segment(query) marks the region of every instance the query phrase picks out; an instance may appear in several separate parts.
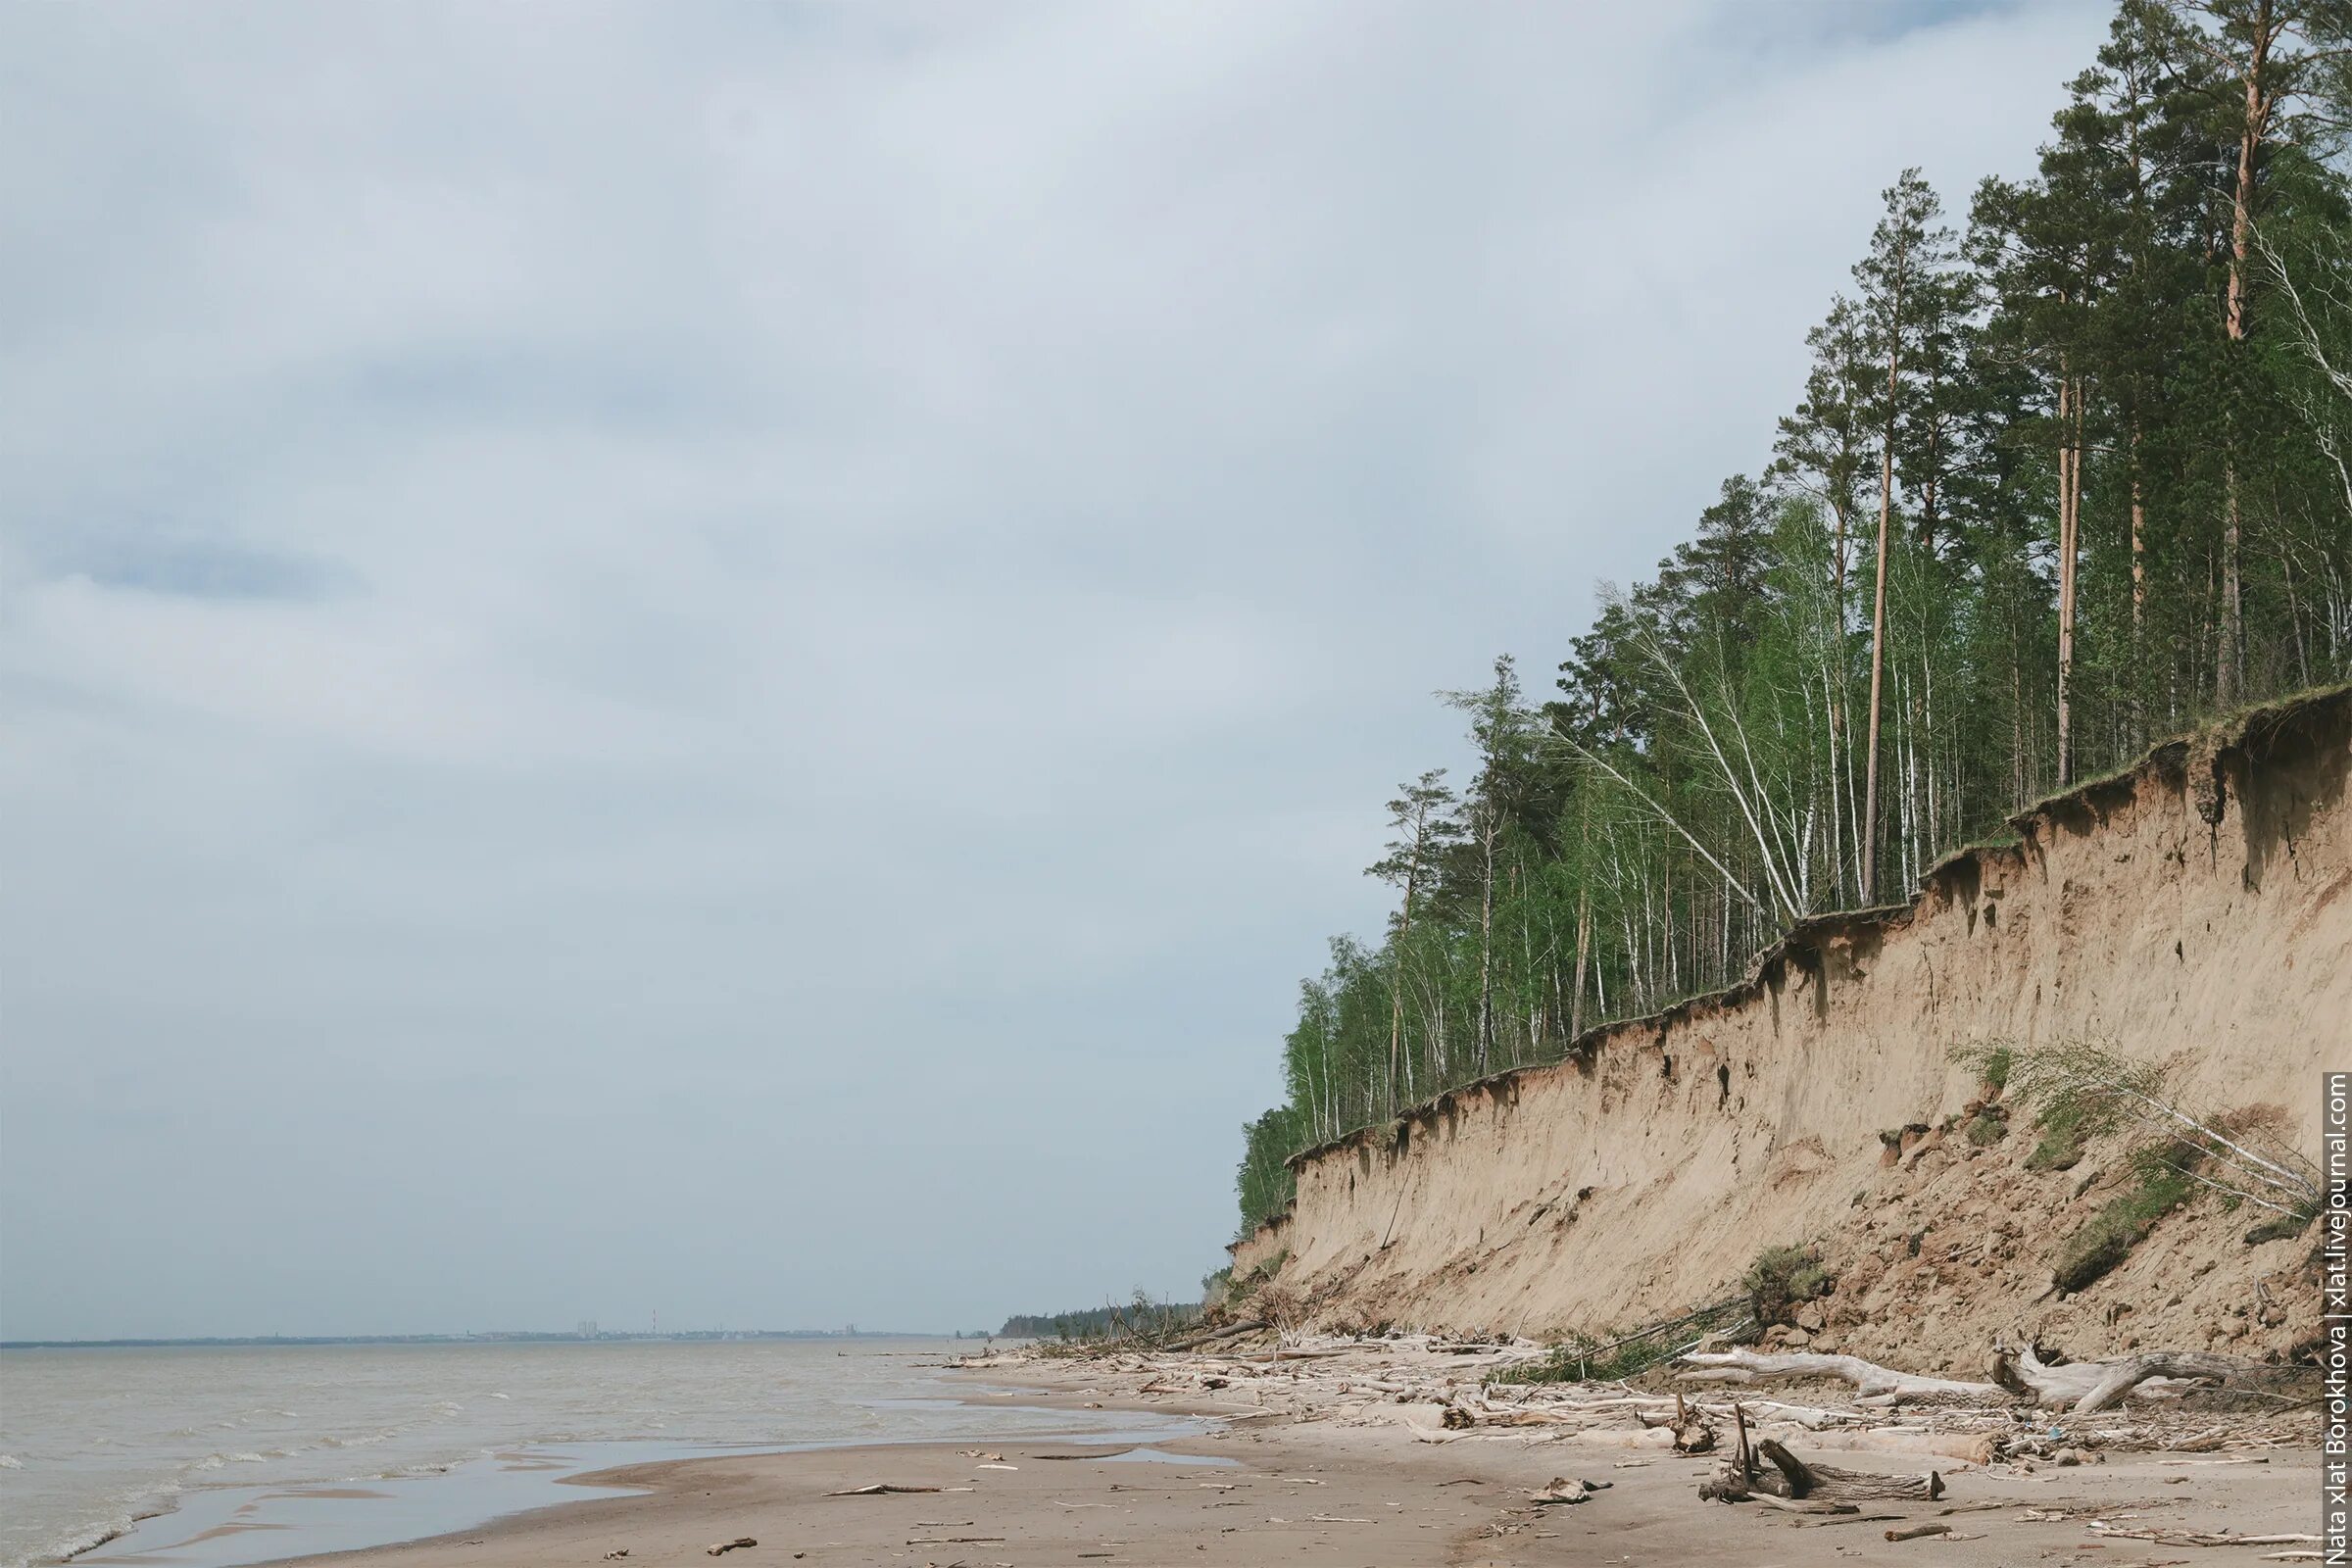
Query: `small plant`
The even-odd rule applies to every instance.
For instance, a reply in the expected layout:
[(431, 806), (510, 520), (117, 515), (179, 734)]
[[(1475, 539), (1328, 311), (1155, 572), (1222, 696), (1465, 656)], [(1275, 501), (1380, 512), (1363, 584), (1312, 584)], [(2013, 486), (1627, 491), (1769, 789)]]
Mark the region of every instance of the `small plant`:
[(2014, 1048), (2004, 1042), (1990, 1046), (1977, 1065), (1981, 1082), (1995, 1095), (2005, 1089), (2015, 1057)]
[(2302, 1234), (2311, 1224), (2311, 1216), (2299, 1217), (2280, 1215), (2250, 1228), (2245, 1234), (2244, 1241), (2247, 1246), (2259, 1246), (2273, 1241), (2289, 1240)]
[(2064, 1291), (2079, 1292), (2120, 1265), (2150, 1229), (2195, 1191), (2195, 1178), (2185, 1164), (2194, 1161), (2193, 1148), (2177, 1144), (2136, 1160), (2137, 1178), (2131, 1188), (2107, 1202), (2063, 1245), (2053, 1266), (2053, 1282)]
[(1973, 1147), (1985, 1148), (2006, 1139), (2009, 1131), (2006, 1120), (1987, 1109), (1981, 1111), (1969, 1120), (1964, 1129), (1965, 1140)]
[(2046, 1109), (2036, 1118), (2035, 1125), (2042, 1135), (2024, 1164), (2027, 1170), (2039, 1172), (2066, 1171), (2078, 1164), (2084, 1152), (2081, 1130), (2074, 1118), (2063, 1115), (2053, 1109)]
[(1763, 1250), (1748, 1269), (1742, 1282), (1753, 1317), (1761, 1327), (1789, 1323), (1797, 1306), (1827, 1294), (1836, 1282), (1811, 1250), (1789, 1247), (1776, 1247)]

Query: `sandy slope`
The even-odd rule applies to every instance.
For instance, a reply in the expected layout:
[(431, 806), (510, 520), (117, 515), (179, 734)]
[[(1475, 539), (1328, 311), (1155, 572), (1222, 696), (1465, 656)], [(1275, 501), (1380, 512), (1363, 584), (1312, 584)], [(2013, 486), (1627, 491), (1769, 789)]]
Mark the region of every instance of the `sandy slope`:
[(1938, 870), (1910, 908), (1816, 921), (1768, 957), (1749, 986), (1596, 1034), (1567, 1063), (1519, 1072), (1448, 1096), (1405, 1120), (1301, 1156), (1296, 1213), (1238, 1246), (1236, 1274), (1278, 1261), (1318, 1326), (1446, 1328), (1548, 1335), (1651, 1321), (1724, 1293), (1764, 1244), (1823, 1243), (1841, 1269), (1870, 1285), (1830, 1327), (1843, 1349), (1918, 1367), (1979, 1353), (1996, 1332), (2026, 1330), (2086, 1357), (2140, 1342), (2255, 1354), (2283, 1352), (2310, 1336), (2316, 1291), (2297, 1283), (2305, 1248), (2241, 1246), (2245, 1218), (2194, 1212), (2164, 1222), (2139, 1261), (2069, 1302), (2050, 1292), (2049, 1259), (2067, 1233), (2126, 1177), (2112, 1148), (2070, 1172), (2029, 1177), (2019, 1167), (2030, 1137), (1980, 1153), (1955, 1144), (1883, 1170), (1881, 1131), (1945, 1121), (1981, 1092), (1948, 1058), (1957, 1043), (2086, 1040), (2174, 1067), (2186, 1099), (2272, 1124), (2317, 1150), (2319, 1071), (2352, 1063), (2352, 696), (2340, 692), (2270, 714), (2225, 742), (2166, 747), (2136, 770), (2021, 817), (2017, 844), (1963, 854)]

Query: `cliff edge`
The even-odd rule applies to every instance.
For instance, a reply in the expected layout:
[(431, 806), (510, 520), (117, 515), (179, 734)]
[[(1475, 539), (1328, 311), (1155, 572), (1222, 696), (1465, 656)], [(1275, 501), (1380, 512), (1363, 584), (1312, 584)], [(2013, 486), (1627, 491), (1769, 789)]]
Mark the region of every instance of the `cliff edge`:
[(1956, 1118), (1998, 1094), (1951, 1059), (1954, 1047), (2085, 1042), (2166, 1068), (2179, 1099), (2318, 1152), (2322, 1069), (2352, 1066), (2352, 688), (2259, 709), (2222, 728), (2156, 748), (2132, 769), (2055, 797), (2011, 820), (2015, 840), (1956, 853), (1928, 875), (1911, 905), (1809, 920), (1762, 956), (1740, 987), (1587, 1034), (1560, 1063), (1518, 1070), (1447, 1094), (1397, 1120), (1297, 1155), (1298, 1196), (1291, 1211), (1235, 1245), (1235, 1277), (1272, 1278), (1316, 1327), (1509, 1332), (1546, 1338), (1648, 1323), (1730, 1294), (1764, 1246), (1813, 1246), (1838, 1284), (1781, 1336), (1922, 1369), (1979, 1365), (1993, 1336), (2026, 1334), (2087, 1357), (2144, 1346), (2287, 1356), (2317, 1333), (2318, 1290), (2304, 1283), (2316, 1232), (2249, 1243), (2260, 1214), (2208, 1194), (2172, 1208), (2110, 1273), (2071, 1294), (2052, 1283), (2053, 1260), (2089, 1216), (2136, 1178), (2118, 1139), (2091, 1141), (2066, 1168), (2038, 1168), (2026, 1117), (1963, 1138)]

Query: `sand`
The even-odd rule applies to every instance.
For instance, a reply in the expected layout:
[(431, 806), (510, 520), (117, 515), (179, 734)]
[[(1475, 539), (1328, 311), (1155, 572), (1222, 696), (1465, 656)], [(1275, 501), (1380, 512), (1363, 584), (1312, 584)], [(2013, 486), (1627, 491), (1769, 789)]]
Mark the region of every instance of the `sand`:
[[(2301, 704), (2292, 724), (2198, 765), (2186, 747), (2020, 818), (2018, 843), (1957, 855), (1905, 909), (1808, 921), (1747, 985), (1596, 1032), (1572, 1060), (1501, 1075), (1299, 1158), (1296, 1210), (1237, 1246), (1234, 1276), (1269, 1271), (1294, 1307), (1283, 1320), (1332, 1332), (1409, 1330), (1606, 1338), (1729, 1297), (1764, 1246), (1816, 1246), (1839, 1286), (1820, 1309), (1836, 1349), (1922, 1371), (1976, 1377), (1994, 1337), (2029, 1338), (2084, 1359), (2157, 1348), (2293, 1359), (2316, 1341), (2321, 1290), (2309, 1260), (2318, 1235), (2247, 1246), (2257, 1213), (2207, 1197), (2163, 1219), (2119, 1269), (2073, 1295), (2052, 1288), (2054, 1261), (2097, 1210), (2138, 1181), (2122, 1135), (2095, 1143), (2071, 1168), (2032, 1169), (2034, 1107), (2015, 1107), (2008, 1136), (1983, 1149), (1956, 1132), (1986, 1088), (1949, 1054), (1956, 1045), (2089, 1043), (2164, 1069), (2177, 1102), (2316, 1156), (2322, 1071), (2352, 1062), (2352, 695)], [(1918, 1142), (1889, 1169), (1882, 1138), (1951, 1125), (1956, 1135)], [(2228, 781), (2218, 823), (2203, 814), (2217, 765)]]
[[(596, 1479), (651, 1489), (643, 1495), (588, 1499), (509, 1519), (459, 1536), (341, 1555), (376, 1568), (593, 1568), (621, 1551), (626, 1568), (676, 1568), (711, 1563), (710, 1545), (746, 1537), (759, 1544), (724, 1554), (728, 1568), (883, 1564), (990, 1565), (1355, 1565), (1617, 1564), (1939, 1563), (1952, 1565), (2240, 1563), (2289, 1546), (2186, 1547), (2097, 1536), (2088, 1523), (2253, 1534), (2315, 1530), (2320, 1490), (2316, 1458), (2287, 1450), (2255, 1456), (2134, 1455), (2072, 1469), (1944, 1466), (1950, 1493), (1939, 1501), (1873, 1506), (1874, 1517), (1803, 1526), (1756, 1507), (1700, 1503), (1694, 1487), (1714, 1461), (1517, 1435), (1424, 1444), (1407, 1427), (1348, 1425), (1332, 1418), (1241, 1421), (1206, 1436), (1161, 1443), (1159, 1450), (1209, 1464), (1110, 1458), (1102, 1446), (1010, 1443), (886, 1446), (698, 1459), (607, 1472)], [(1050, 1387), (1018, 1401), (1184, 1409), (1096, 1367), (1046, 1364), (1018, 1375)], [(1581, 1506), (1537, 1506), (1526, 1494), (1559, 1475), (1609, 1485)], [(1888, 1543), (1885, 1531), (1918, 1523), (1948, 1524), (1950, 1538)], [(1916, 1472), (1920, 1461), (1839, 1454), (1848, 1467)], [(941, 1490), (881, 1495), (826, 1496), (875, 1483)]]

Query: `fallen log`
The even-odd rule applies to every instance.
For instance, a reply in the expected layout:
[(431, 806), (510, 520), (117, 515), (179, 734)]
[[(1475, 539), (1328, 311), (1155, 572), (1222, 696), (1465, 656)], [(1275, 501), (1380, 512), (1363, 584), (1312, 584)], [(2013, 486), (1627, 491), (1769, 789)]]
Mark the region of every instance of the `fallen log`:
[(2159, 1351), (2103, 1361), (2072, 1362), (2053, 1365), (2042, 1363), (2030, 1347), (2016, 1349), (1997, 1348), (1992, 1370), (1999, 1385), (2047, 1408), (2070, 1407), (2075, 1415), (2087, 1415), (2106, 1408), (2150, 1379), (2216, 1379), (2224, 1382), (2243, 1381), (2256, 1364), (2206, 1352)]
[(829, 1497), (861, 1496), (900, 1494), (927, 1494), (943, 1492), (944, 1488), (928, 1486), (908, 1486), (890, 1484), (874, 1484), (823, 1494)]
[(1769, 1376), (1829, 1377), (1847, 1382), (1863, 1396), (1930, 1397), (1997, 1400), (2004, 1391), (1996, 1384), (1963, 1382), (1900, 1372), (1847, 1355), (1813, 1352), (1758, 1352), (1740, 1346), (1723, 1352), (1692, 1351), (1682, 1356), (1683, 1362), (1694, 1368)]
[(1836, 1451), (1938, 1458), (1979, 1465), (1991, 1463), (1998, 1451), (1998, 1438), (1992, 1433), (1926, 1432), (1885, 1428), (1855, 1429), (1812, 1433), (1803, 1440), (1811, 1446)]
[(2207, 1547), (2252, 1545), (2297, 1545), (2319, 1543), (2318, 1535), (2294, 1533), (2256, 1535), (2240, 1535), (2180, 1530), (2117, 1528), (2095, 1520), (2086, 1527), (2095, 1536), (2144, 1540), (2160, 1544)]
[(1159, 1348), (1168, 1352), (1184, 1351), (1221, 1340), (1264, 1329), (1269, 1325), (1261, 1320), (1249, 1320), (1228, 1325), (1170, 1342)]
[[(1859, 1513), (1856, 1504), (1837, 1502), (1825, 1499), (1801, 1499), (1786, 1498), (1770, 1493), (1759, 1492), (1751, 1494), (1745, 1499), (1783, 1511), (1812, 1515), (1855, 1516)], [(1841, 1518), (1838, 1522), (1849, 1522)]]
[(1944, 1495), (1944, 1484), (1939, 1474), (1932, 1470), (1923, 1475), (1893, 1475), (1846, 1470), (1800, 1460), (1776, 1440), (1766, 1439), (1756, 1445), (1756, 1452), (1779, 1468), (1789, 1483), (1790, 1494), (1800, 1498), (1823, 1497), (1835, 1500), (1888, 1500), (1905, 1499), (1936, 1500)]
[(755, 1547), (759, 1544), (755, 1538), (743, 1537), (726, 1542), (715, 1544), (707, 1548), (707, 1555), (719, 1556), (736, 1549)]

